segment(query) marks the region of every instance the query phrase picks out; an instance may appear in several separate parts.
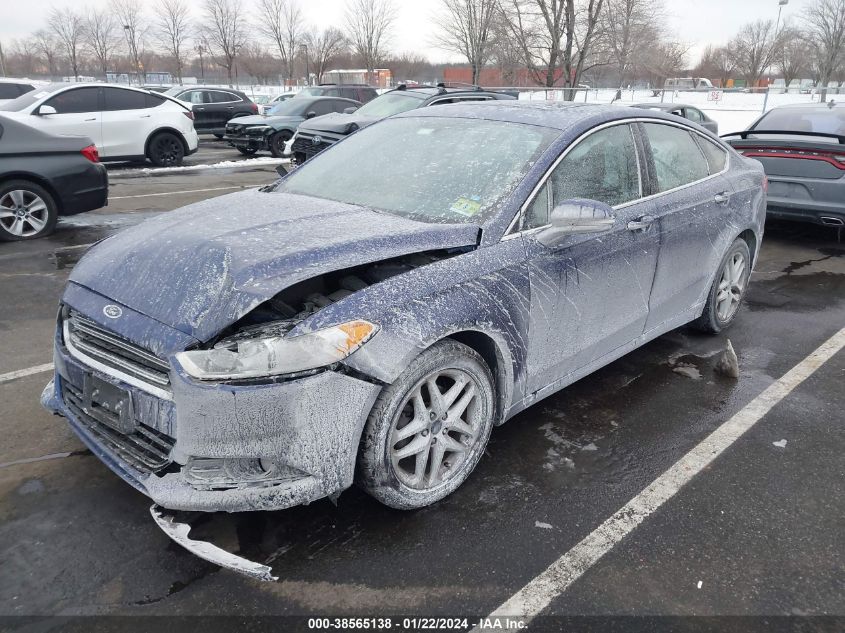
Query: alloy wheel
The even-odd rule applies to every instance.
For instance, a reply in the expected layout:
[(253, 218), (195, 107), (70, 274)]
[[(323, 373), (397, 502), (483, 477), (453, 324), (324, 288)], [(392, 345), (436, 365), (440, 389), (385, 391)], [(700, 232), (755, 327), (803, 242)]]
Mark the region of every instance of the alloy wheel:
[(716, 304), (717, 314), (721, 322), (727, 322), (733, 317), (740, 305), (747, 281), (745, 275), (747, 263), (744, 254), (740, 252), (736, 252), (726, 261), (722, 271), (716, 296)]
[(446, 369), (433, 372), (420, 381), (406, 397), (392, 429), (389, 444), (389, 454), (394, 473), (402, 484), (417, 490), (431, 490), (449, 480), (460, 468), (482, 436), (483, 410), (479, 400), (479, 388), (468, 372), (456, 369)]
[(159, 164), (167, 166), (176, 164), (181, 159), (182, 149), (178, 140), (170, 136), (163, 136), (157, 139), (155, 146), (155, 150)]
[(19, 189), (6, 192), (0, 199), (0, 224), (5, 231), (17, 237), (31, 237), (41, 232), (47, 225), (49, 218), (49, 210), (44, 200), (33, 192)]

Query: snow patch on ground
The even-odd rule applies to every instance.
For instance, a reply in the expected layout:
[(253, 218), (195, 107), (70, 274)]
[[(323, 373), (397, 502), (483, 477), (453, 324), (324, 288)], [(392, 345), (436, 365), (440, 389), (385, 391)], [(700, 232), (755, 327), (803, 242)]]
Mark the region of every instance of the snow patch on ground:
[(262, 157), (257, 158), (232, 161), (224, 161), (217, 163), (208, 164), (188, 165), (169, 167), (159, 167), (125, 170), (109, 171), (110, 175), (150, 174), (215, 169), (249, 168), (249, 167), (265, 165), (274, 165), (287, 163), (291, 160), (286, 158)]

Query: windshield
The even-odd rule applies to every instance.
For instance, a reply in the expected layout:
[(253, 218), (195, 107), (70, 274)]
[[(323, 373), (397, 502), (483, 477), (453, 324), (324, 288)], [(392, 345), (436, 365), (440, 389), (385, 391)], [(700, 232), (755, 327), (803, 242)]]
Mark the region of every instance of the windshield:
[(302, 89), (294, 95), (294, 98), (299, 98), (311, 96), (335, 96), (339, 93), (336, 88), (314, 87), (307, 87)]
[(68, 86), (70, 84), (58, 83), (53, 83), (36, 89), (7, 102), (0, 104), (0, 110), (5, 111), (21, 111), (31, 106), (36, 102), (51, 93)]
[(772, 110), (761, 119), (752, 129), (762, 130), (783, 131), (817, 132), (821, 133), (841, 135), (845, 136), (845, 108), (839, 107), (832, 108), (828, 107), (812, 108), (780, 108)]
[(186, 91), (186, 88), (182, 86), (177, 86), (167, 90), (162, 94), (175, 97), (180, 94)]
[(419, 118), (404, 117), (389, 119), (360, 131), (314, 157), (282, 181), (275, 190), (358, 205), (427, 222), (452, 223), (482, 223), (495, 212), (496, 205), (508, 195), (560, 132), (548, 128), (497, 121), (431, 117)]
[(289, 99), (284, 101), (275, 103), (273, 106), (268, 109), (267, 114), (282, 116), (303, 116), (306, 109), (313, 105), (313, 101), (308, 101)]
[(424, 99), (424, 95), (419, 95), (400, 92), (392, 92), (376, 98), (360, 108), (356, 112), (357, 115), (361, 115), (380, 118), (384, 118), (409, 110), (419, 107)]

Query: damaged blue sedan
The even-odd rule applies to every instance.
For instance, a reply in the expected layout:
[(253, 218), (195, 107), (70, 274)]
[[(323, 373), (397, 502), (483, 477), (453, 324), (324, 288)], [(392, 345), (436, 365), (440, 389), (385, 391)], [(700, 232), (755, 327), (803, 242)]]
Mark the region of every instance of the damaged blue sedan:
[(75, 267), (61, 301), (55, 338), (55, 375), (42, 396), (44, 406), (65, 418), (86, 445), (118, 475), (166, 509), (210, 511), (276, 510), (338, 494), (355, 482), (388, 506), (410, 509), (429, 505), (456, 490), (479, 463), (493, 426), (661, 334), (688, 323), (718, 333), (736, 318), (760, 247), (766, 203), (762, 165), (744, 157), (696, 124), (659, 112), (589, 105), (498, 103), (432, 107), (402, 114), (357, 132), (268, 187), (215, 198), (158, 217), (97, 244)]

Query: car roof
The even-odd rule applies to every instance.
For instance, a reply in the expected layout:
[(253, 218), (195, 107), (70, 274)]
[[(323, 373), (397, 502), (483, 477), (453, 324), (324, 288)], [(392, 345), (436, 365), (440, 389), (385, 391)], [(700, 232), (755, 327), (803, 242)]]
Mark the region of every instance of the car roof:
[(394, 89), (385, 94), (397, 92), (403, 92), (432, 97), (446, 95), (461, 95), (465, 94), (474, 95), (503, 95), (507, 93), (487, 90), (482, 88), (464, 87), (415, 86), (407, 86)]
[(681, 108), (687, 108), (700, 109), (700, 107), (682, 103), (640, 103), (631, 105), (630, 107), (648, 109), (652, 109), (664, 111), (669, 111)]
[(309, 100), (313, 102), (326, 101), (343, 101), (348, 102), (352, 104), (359, 104), (359, 101), (343, 97), (334, 96), (316, 95), (311, 95), (298, 98), (298, 102)]
[(821, 111), (834, 109), (845, 108), (845, 101), (839, 102), (833, 100), (823, 103), (800, 103), (780, 105), (770, 109), (769, 112), (773, 110), (798, 109), (815, 109)]
[[(637, 108), (566, 102), (537, 102), (513, 100), (492, 100), (478, 102), (441, 105), (410, 110), (396, 115), (391, 118), (416, 117), (440, 117), (491, 120), (541, 126), (563, 131), (578, 126), (588, 127), (616, 120), (634, 118), (646, 118), (677, 123), (679, 118), (658, 110), (645, 110)], [(694, 127), (691, 122), (684, 122)]]

